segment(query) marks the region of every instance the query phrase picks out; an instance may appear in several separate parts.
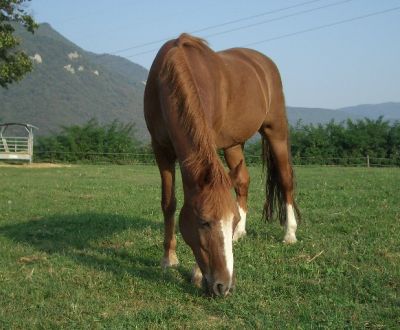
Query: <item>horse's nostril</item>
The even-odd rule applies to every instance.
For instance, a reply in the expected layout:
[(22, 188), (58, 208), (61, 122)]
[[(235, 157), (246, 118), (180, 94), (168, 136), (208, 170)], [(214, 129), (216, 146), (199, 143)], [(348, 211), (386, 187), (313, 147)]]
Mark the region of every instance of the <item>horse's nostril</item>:
[(219, 282), (216, 282), (214, 285), (214, 293), (219, 296), (224, 296), (228, 293), (229, 289), (223, 284)]
[(217, 290), (221, 296), (222, 295), (224, 294), (224, 288), (223, 284), (217, 284)]

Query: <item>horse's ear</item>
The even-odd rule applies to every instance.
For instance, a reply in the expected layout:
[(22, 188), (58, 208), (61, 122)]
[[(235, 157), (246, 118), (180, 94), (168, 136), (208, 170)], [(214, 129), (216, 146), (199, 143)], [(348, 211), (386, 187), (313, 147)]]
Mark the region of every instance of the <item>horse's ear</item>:
[(203, 188), (211, 183), (212, 179), (212, 170), (211, 166), (206, 166), (202, 172), (200, 174), (198, 178), (198, 186), (201, 188)]
[(229, 173), (229, 175), (232, 185), (235, 186), (235, 184), (238, 180), (238, 178), (242, 169), (243, 165), (243, 159), (242, 159), (235, 168), (232, 169)]

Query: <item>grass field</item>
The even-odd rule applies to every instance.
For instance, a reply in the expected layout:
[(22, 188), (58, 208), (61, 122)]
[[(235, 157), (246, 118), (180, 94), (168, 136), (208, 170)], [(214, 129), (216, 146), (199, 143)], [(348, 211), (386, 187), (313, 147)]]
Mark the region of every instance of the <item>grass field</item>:
[[(158, 170), (152, 166), (93, 166), (60, 168), (0, 168), (0, 328), (270, 328), (292, 329), (333, 328), (400, 328), (400, 169), (296, 167), (299, 205), (304, 219), (298, 231), (298, 245), (286, 246), (281, 243), (282, 229), (276, 224), (270, 225), (262, 222), (263, 188), (260, 168), (251, 168), (252, 178), (249, 207), (248, 235), (234, 246), (237, 287), (234, 294), (225, 299), (210, 299), (189, 283), (193, 259), (190, 250), (178, 234), (178, 256), (181, 262), (178, 268), (163, 272), (159, 265), (162, 254), (162, 227)], [(182, 203), (182, 192), (179, 186), (178, 199)]]

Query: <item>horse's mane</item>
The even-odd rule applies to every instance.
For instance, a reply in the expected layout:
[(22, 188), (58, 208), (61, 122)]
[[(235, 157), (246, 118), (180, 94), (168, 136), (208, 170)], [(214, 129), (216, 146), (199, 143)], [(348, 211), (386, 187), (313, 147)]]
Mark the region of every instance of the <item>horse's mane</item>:
[(207, 181), (214, 187), (218, 186), (230, 187), (230, 180), (224, 169), (216, 152), (216, 147), (213, 139), (213, 135), (206, 121), (201, 97), (200, 97), (197, 84), (187, 57), (186, 49), (190, 47), (204, 54), (213, 56), (214, 53), (203, 39), (197, 38), (184, 33), (175, 40), (174, 45), (168, 52), (165, 58), (161, 77), (171, 90), (171, 99), (175, 104), (180, 120), (182, 127), (190, 138), (194, 148), (193, 152), (188, 158), (184, 160), (184, 165), (188, 167), (194, 174), (196, 179), (200, 176), (205, 169), (209, 169)]

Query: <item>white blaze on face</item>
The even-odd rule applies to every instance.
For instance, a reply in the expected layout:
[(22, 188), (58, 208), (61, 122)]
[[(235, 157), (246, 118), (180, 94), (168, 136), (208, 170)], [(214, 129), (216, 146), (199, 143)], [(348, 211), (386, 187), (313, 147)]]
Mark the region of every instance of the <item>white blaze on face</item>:
[(232, 243), (233, 233), (232, 229), (233, 223), (233, 214), (230, 214), (230, 215), (224, 218), (220, 221), (223, 240), (223, 248), (226, 265), (227, 270), (230, 276), (230, 283), (228, 284), (232, 285), (231, 284), (233, 273), (233, 250)]

